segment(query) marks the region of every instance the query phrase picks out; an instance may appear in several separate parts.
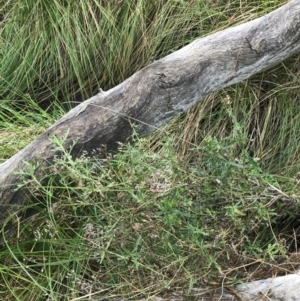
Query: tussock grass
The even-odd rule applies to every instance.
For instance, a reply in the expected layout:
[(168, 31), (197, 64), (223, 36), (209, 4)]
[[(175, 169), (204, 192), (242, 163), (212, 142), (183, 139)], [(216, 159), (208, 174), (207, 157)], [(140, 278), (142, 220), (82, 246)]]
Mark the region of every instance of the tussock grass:
[[(74, 161), (63, 147), (63, 140), (51, 138), (62, 155), (45, 172), (48, 181), (37, 181), (33, 174), (36, 167), (28, 163), (27, 170), (20, 171), (20, 189), (26, 187), (32, 191), (32, 198), (22, 211), (27, 211), (27, 219), (19, 221), (17, 212), (6, 220), (15, 224), (15, 237), (3, 236), (4, 244), (0, 252), (0, 300), (94, 300), (119, 298), (144, 299), (170, 291), (183, 291), (186, 296), (193, 293), (193, 288), (205, 285), (212, 287), (228, 287), (240, 281), (248, 281), (292, 272), (299, 264), (297, 249), (299, 245), (299, 128), (299, 57), (295, 57), (272, 69), (243, 82), (209, 96), (165, 127), (150, 136), (141, 138), (134, 134), (132, 144), (120, 146), (118, 154), (109, 154), (103, 149), (90, 158), (86, 154)], [(113, 1), (25, 1), (1, 1), (0, 34), (0, 156), (3, 161), (21, 149), (64, 113), (73, 102), (89, 97), (100, 87), (106, 90), (114, 86), (150, 62), (176, 50), (196, 38), (260, 16), (282, 5), (284, 1), (149, 1), (135, 0)]]
[(159, 0), (151, 1), (132, 0), (116, 1), (88, 1), (82, 0), (72, 3), (56, 1), (3, 1), (0, 7), (3, 12), (3, 20), (0, 25), (1, 37), (1, 64), (0, 68), (1, 80), (0, 84), (1, 98), (14, 99), (28, 95), (34, 100), (47, 106), (58, 100), (63, 102), (71, 100), (84, 99), (92, 95), (100, 87), (105, 90), (113, 87), (149, 63), (153, 59), (158, 59), (190, 42), (196, 38), (238, 23), (244, 22), (268, 12), (280, 5), (283, 1), (273, 1), (272, 5), (261, 3), (252, 7), (247, 2), (233, 1), (226, 3), (219, 1), (172, 1)]

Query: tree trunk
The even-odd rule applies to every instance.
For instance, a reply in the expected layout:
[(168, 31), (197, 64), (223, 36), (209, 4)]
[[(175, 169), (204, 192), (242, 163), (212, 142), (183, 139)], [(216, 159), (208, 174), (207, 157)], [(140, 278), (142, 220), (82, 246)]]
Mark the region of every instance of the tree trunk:
[(4, 163), (0, 165), (0, 226), (3, 226), (5, 219), (25, 204), (30, 192), (25, 190), (20, 191), (16, 189), (20, 177), (15, 173), (20, 170), (27, 170), (24, 161), (38, 164), (35, 175), (39, 180), (44, 176), (43, 169), (52, 162), (55, 155), (49, 136), (54, 135), (60, 138), (68, 133), (63, 146), (70, 148), (75, 140), (76, 142), (72, 150), (73, 157), (81, 156), (82, 152), (92, 153), (103, 145), (107, 145), (108, 150), (116, 148), (118, 142), (124, 142), (132, 133), (132, 123), (137, 125), (136, 131), (140, 134), (146, 134), (157, 129), (210, 93), (244, 80), (279, 63), (300, 51), (300, 0), (294, 0), (267, 15), (249, 22), (211, 35), (197, 40), (177, 51), (147, 66), (114, 88), (106, 92), (101, 92), (70, 111), (29, 145)]

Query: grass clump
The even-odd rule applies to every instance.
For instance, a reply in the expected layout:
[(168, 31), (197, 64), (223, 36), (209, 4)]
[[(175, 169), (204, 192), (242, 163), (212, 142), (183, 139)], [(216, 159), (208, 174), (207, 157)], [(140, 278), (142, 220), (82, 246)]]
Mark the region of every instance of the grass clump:
[(46, 1), (42, 0), (32, 1), (25, 0), (19, 1), (0, 1), (1, 20), (0, 25), (0, 58), (2, 63), (0, 67), (0, 99), (17, 100), (20, 104), (26, 95), (45, 108), (52, 107), (54, 103), (82, 101), (95, 94), (100, 87), (104, 90), (112, 88), (148, 64), (154, 59), (158, 59), (182, 47), (196, 38), (238, 23), (244, 22), (268, 12), (283, 3), (283, 1), (273, 1), (271, 6), (265, 1), (259, 5), (252, 5), (236, 1), (225, 2), (221, 1), (173, 1), (157, 0), (153, 1), (135, 0), (113, 1), (87, 0), (73, 1)]

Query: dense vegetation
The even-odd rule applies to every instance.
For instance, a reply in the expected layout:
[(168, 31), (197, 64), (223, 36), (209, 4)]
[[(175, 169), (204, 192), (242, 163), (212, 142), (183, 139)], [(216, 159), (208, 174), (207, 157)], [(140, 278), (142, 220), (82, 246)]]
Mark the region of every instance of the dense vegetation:
[[(170, 291), (183, 291), (186, 296), (192, 293), (194, 287), (205, 285), (212, 287), (229, 287), (236, 283), (292, 272), (300, 263), (296, 258), (300, 233), (299, 184), (300, 80), (299, 71), (300, 57), (296, 56), (264, 73), (207, 97), (168, 125), (147, 137), (133, 135), (131, 144), (121, 145), (117, 154), (111, 154), (103, 147), (102, 157), (92, 158), (85, 154), (75, 161), (62, 146), (63, 139), (52, 138), (55, 145), (64, 155), (47, 170), (48, 181), (38, 181), (34, 176), (34, 165), (29, 162), (27, 171), (20, 171), (20, 189), (27, 186), (32, 192), (32, 198), (25, 209), (31, 213), (27, 219), (17, 223), (16, 238), (3, 237), (4, 243), (0, 250), (0, 300), (95, 300), (123, 297), (143, 299)], [(76, 1), (14, 0), (0, 0), (0, 163), (4, 161), (30, 142), (74, 104), (93, 95), (98, 88), (110, 89), (150, 62), (178, 49), (198, 37), (259, 17), (282, 5), (285, 1), (196, 0), (192, 1), (176, 0), (80, 0)], [(17, 219), (17, 212), (6, 218), (8, 222)]]

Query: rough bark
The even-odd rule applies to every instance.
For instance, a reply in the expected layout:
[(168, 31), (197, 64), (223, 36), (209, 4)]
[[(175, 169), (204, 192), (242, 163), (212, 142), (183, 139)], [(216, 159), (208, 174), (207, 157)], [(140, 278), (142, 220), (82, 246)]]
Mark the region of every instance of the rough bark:
[(267, 15), (249, 22), (211, 35), (197, 40), (177, 51), (147, 66), (114, 88), (106, 92), (102, 92), (81, 104), (69, 112), (29, 145), (0, 166), (0, 227), (4, 224), (5, 219), (19, 208), (26, 203), (29, 192), (24, 190), (20, 191), (16, 189), (19, 178), (14, 172), (26, 169), (24, 162), (38, 162), (39, 166), (36, 171), (36, 177), (40, 179), (43, 175), (43, 169), (52, 162), (55, 154), (49, 136), (54, 135), (61, 137), (68, 132), (68, 136), (65, 141), (64, 146), (68, 148), (76, 141), (72, 153), (75, 157), (80, 155), (84, 151), (91, 153), (102, 145), (107, 145), (108, 149), (115, 149), (117, 141), (125, 141), (132, 133), (131, 123), (135, 123), (137, 132), (141, 134), (146, 134), (162, 126), (175, 116), (186, 110), (205, 96), (210, 93), (248, 78), (279, 63), (300, 51), (300, 0), (294, 0)]

